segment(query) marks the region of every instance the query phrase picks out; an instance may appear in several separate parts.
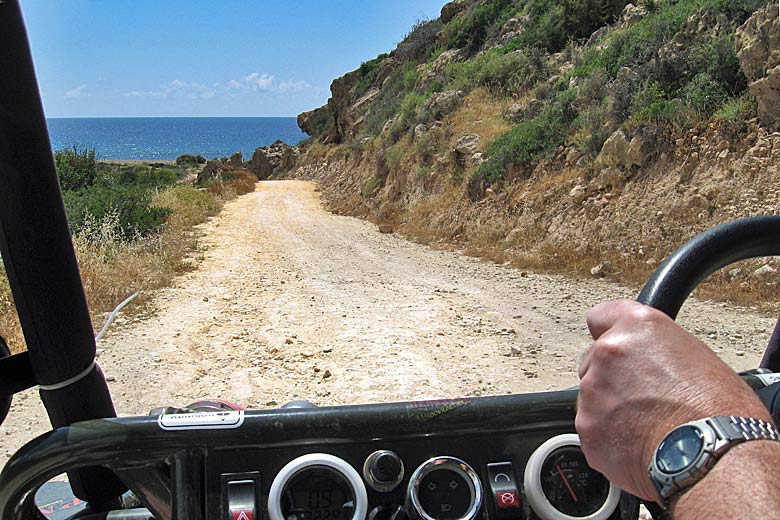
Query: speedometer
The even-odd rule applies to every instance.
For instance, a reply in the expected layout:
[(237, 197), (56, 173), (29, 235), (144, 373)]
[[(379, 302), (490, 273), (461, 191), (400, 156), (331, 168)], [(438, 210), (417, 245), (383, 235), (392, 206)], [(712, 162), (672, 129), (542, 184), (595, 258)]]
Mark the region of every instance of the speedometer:
[(269, 490), (268, 509), (270, 520), (363, 520), (367, 513), (367, 496), (365, 487), (357, 471), (343, 459), (325, 453), (313, 453), (296, 458), (283, 467), (275, 477)]
[(566, 434), (557, 436), (543, 443), (531, 456), (525, 470), (525, 492), (530, 505), (542, 520), (605, 520), (610, 517), (619, 504), (620, 490), (609, 482), (602, 474), (588, 466), (580, 447), (579, 437), (575, 434)]

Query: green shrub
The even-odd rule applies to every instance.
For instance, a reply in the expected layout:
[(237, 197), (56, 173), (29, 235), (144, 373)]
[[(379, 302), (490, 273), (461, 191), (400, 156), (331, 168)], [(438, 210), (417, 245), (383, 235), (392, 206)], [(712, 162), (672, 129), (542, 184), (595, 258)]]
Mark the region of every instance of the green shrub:
[(427, 164), (430, 163), (435, 155), (443, 150), (446, 143), (446, 132), (444, 128), (440, 126), (434, 126), (427, 131), (423, 135), (416, 139), (414, 144), (415, 152), (423, 163)]
[(501, 180), (507, 168), (514, 165), (527, 166), (543, 157), (565, 141), (570, 125), (576, 115), (574, 108), (575, 94), (572, 89), (558, 93), (555, 99), (547, 104), (537, 116), (516, 126), (496, 139), (487, 150), (488, 160), (480, 165), (471, 176), (470, 182), (478, 182), (482, 179), (489, 184)]
[(716, 81), (707, 73), (700, 73), (680, 91), (681, 98), (691, 107), (700, 114), (708, 117), (727, 100), (728, 94), (720, 83)]
[(527, 47), (539, 47), (551, 52), (558, 52), (565, 48), (568, 43), (588, 37), (599, 28), (613, 21), (622, 10), (628, 2), (623, 0), (564, 0), (560, 1), (544, 0), (528, 0), (527, 5), (527, 13), (530, 18), (525, 30), (518, 39), (516, 44)]
[(110, 188), (95, 186), (76, 191), (64, 191), (63, 196), (67, 214), (72, 233), (77, 234), (91, 221), (102, 221), (111, 214), (117, 214), (117, 233), (124, 239), (130, 240), (138, 236), (145, 236), (159, 231), (170, 213), (170, 209), (151, 206), (151, 193), (148, 188), (136, 185), (121, 185)]
[(402, 73), (403, 91), (410, 91), (414, 89), (416, 85), (420, 78), (420, 73), (417, 68), (413, 63), (409, 63), (403, 66)]
[(540, 52), (531, 50), (519, 50), (507, 52), (506, 48), (495, 48), (486, 51), (467, 61), (451, 63), (445, 68), (444, 77), (447, 89), (469, 91), (478, 86), (484, 86), (495, 96), (515, 96), (520, 94), (535, 83), (547, 77), (547, 68)]
[(379, 178), (375, 177), (371, 177), (364, 182), (362, 186), (361, 193), (364, 198), (370, 198), (381, 188), (382, 182)]
[(388, 55), (382, 54), (372, 60), (361, 63), (361, 64), (357, 71), (359, 76), (357, 83), (354, 90), (353, 97), (358, 98), (364, 94), (373, 84), (380, 70), (381, 62)]
[(575, 122), (575, 126), (577, 131), (572, 140), (577, 148), (584, 153), (595, 157), (600, 151), (604, 143), (615, 129), (607, 111), (605, 107), (606, 103), (602, 103), (591, 107), (580, 113)]
[(402, 63), (417, 63), (425, 59), (438, 44), (437, 37), (442, 27), (441, 21), (437, 20), (417, 20), (410, 31), (398, 45), (393, 55)]
[(70, 149), (65, 149), (54, 152), (55, 165), (60, 184), (62, 190), (77, 190), (91, 186), (94, 183), (97, 176), (97, 163), (95, 157), (95, 149), (80, 149), (77, 144)]
[(443, 32), (443, 40), (448, 48), (458, 48), (466, 46), (470, 51), (476, 51), (494, 30), (511, 17), (517, 10), (516, 4), (511, 0), (483, 0), (475, 8), (456, 17), (445, 26)]
[(431, 167), (426, 165), (420, 165), (417, 170), (417, 177), (423, 179), (428, 177), (431, 173)]
[(419, 112), (422, 106), (429, 96), (416, 93), (417, 92), (407, 92), (404, 96), (399, 108), (398, 112), (390, 128), (388, 137), (391, 143), (399, 140), (413, 124), (417, 123), (419, 119)]
[(723, 89), (731, 96), (738, 95), (747, 88), (747, 80), (741, 70), (735, 47), (734, 33), (721, 35), (715, 38), (706, 40), (698, 45), (691, 51), (692, 59), (696, 64), (696, 70), (705, 72), (711, 76), (712, 80), (720, 84)]
[(185, 166), (193, 166), (206, 163), (206, 159), (201, 155), (183, 154), (176, 158), (175, 163), (176, 165)]
[(179, 176), (176, 171), (168, 168), (152, 168), (142, 165), (136, 165), (132, 166), (122, 166), (110, 173), (103, 173), (100, 177), (100, 184), (114, 184), (106, 179), (113, 177), (118, 184), (127, 185), (138, 185), (153, 188), (167, 186), (173, 184), (178, 180)]
[(386, 149), (384, 150), (382, 160), (385, 167), (390, 171), (398, 171), (403, 160), (409, 153), (410, 147), (410, 138), (407, 136), (404, 137)]
[(681, 128), (689, 122), (689, 113), (682, 101), (678, 99), (670, 99), (657, 82), (647, 84), (635, 95), (630, 116), (626, 123), (629, 128), (633, 128), (641, 126), (651, 126), (659, 128)]
[(756, 103), (755, 98), (748, 94), (743, 94), (742, 96), (731, 99), (725, 103), (714, 113), (713, 118), (720, 121), (731, 122), (743, 121), (755, 116), (756, 110)]

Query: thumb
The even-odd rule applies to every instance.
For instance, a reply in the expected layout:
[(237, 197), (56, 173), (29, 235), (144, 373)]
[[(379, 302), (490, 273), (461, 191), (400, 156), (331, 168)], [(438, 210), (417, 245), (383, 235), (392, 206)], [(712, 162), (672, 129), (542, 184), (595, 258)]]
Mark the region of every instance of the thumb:
[(640, 304), (632, 300), (615, 300), (601, 303), (595, 306), (588, 311), (586, 319), (589, 330), (591, 335), (594, 340), (598, 340), (603, 334), (613, 327), (620, 317), (629, 310), (632, 306)]

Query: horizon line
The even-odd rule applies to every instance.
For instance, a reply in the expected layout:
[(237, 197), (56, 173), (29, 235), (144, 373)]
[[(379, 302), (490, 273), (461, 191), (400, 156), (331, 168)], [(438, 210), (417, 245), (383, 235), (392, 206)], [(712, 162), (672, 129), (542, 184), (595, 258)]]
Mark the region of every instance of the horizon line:
[(158, 119), (174, 119), (178, 118), (203, 119), (234, 118), (297, 118), (297, 114), (290, 116), (45, 116), (45, 119), (138, 119), (145, 118), (149, 119), (153, 118)]

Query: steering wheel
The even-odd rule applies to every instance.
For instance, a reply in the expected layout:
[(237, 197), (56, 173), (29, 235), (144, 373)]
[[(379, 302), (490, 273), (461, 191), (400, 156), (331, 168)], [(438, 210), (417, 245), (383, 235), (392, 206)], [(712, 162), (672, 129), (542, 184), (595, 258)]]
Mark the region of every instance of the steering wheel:
[[(698, 235), (680, 247), (661, 264), (646, 283), (636, 301), (660, 310), (675, 320), (685, 300), (701, 281), (717, 270), (738, 261), (755, 257), (780, 255), (780, 216), (763, 216), (745, 218), (720, 225)], [(654, 503), (645, 504), (655, 520), (667, 519), (666, 513)], [(780, 366), (773, 366), (764, 366), (773, 371), (780, 371)], [(763, 360), (771, 359), (771, 354), (768, 350)]]

